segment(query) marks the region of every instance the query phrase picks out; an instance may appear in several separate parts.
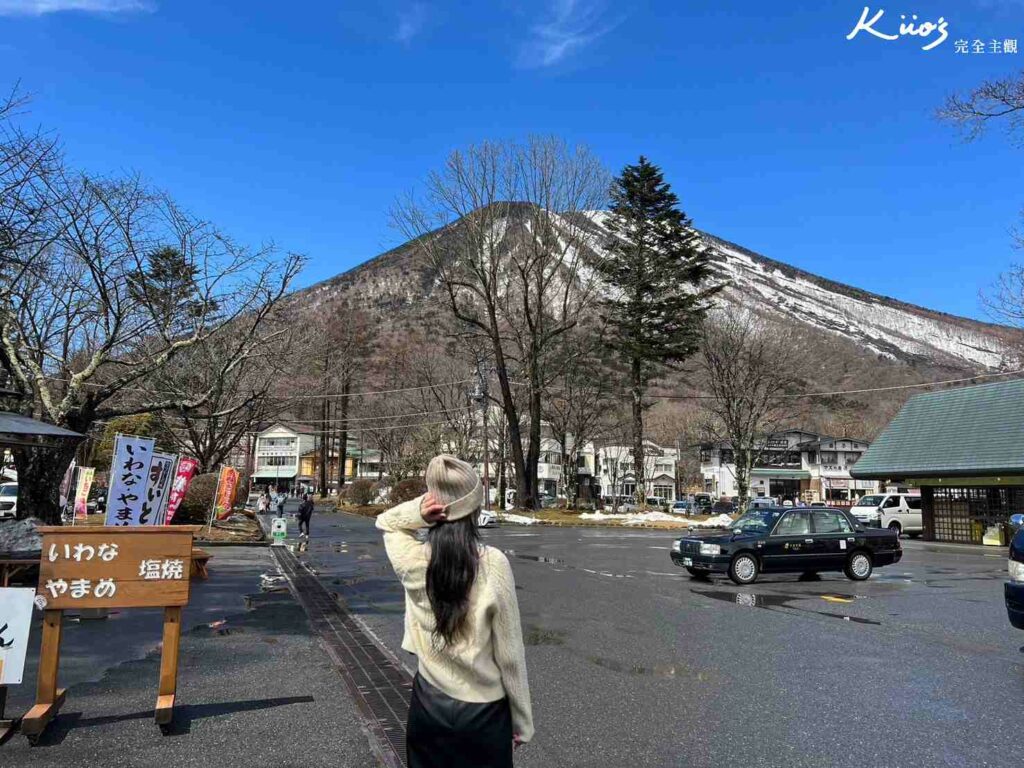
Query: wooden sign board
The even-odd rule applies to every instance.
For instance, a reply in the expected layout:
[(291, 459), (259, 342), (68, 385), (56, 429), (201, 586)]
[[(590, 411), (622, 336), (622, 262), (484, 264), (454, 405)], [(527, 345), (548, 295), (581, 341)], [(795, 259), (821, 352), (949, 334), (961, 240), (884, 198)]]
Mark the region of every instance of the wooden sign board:
[(36, 704), (22, 719), (21, 731), (34, 743), (63, 704), (66, 692), (57, 686), (63, 611), (67, 609), (101, 608), (164, 607), (164, 617), (159, 686), (154, 720), (163, 728), (171, 723), (175, 699), (182, 607), (188, 603), (192, 545), (196, 526), (177, 526), (165, 528), (108, 526), (104, 527), (40, 527), (42, 549), (37, 599), (44, 611)]
[(135, 527), (127, 530), (123, 527), (41, 527), (42, 553), (37, 594), (46, 600), (45, 609), (121, 608), (182, 606), (188, 604), (193, 527)]

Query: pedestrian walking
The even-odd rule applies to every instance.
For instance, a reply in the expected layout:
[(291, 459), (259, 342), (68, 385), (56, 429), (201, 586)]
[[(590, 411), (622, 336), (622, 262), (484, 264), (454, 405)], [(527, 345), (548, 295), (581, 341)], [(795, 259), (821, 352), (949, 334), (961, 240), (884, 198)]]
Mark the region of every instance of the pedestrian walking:
[(278, 490), (276, 498), (276, 503), (277, 513), (279, 517), (284, 517), (285, 495)]
[(266, 514), (269, 512), (270, 504), (270, 500), (269, 491), (265, 491), (260, 494), (257, 503), (257, 509), (260, 514)]
[(314, 506), (308, 493), (304, 495), (297, 514), (300, 536), (304, 534), (308, 539), (310, 532), (310, 523)]
[[(377, 518), (376, 527), (383, 531), (386, 551), (407, 595), (402, 648), (418, 656), (418, 668), (411, 695), (407, 729), (407, 761), (410, 768), (511, 768), (514, 748), (530, 740), (534, 732), (521, 626), (513, 574), (507, 558), (500, 550), (481, 544), (476, 521), (484, 499), (481, 480), (472, 466), (452, 456), (439, 454), (430, 461), (426, 474), (427, 494), (388, 510)], [(428, 527), (426, 543), (417, 538), (416, 531)]]

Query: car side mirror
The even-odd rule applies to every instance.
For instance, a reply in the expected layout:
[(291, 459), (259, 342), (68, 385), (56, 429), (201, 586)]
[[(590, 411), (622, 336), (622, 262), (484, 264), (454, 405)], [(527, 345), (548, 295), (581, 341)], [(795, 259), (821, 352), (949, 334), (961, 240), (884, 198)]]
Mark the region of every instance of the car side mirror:
[(1010, 524), (1015, 530), (1024, 527), (1024, 514), (1018, 513), (1010, 516), (1009, 520)]

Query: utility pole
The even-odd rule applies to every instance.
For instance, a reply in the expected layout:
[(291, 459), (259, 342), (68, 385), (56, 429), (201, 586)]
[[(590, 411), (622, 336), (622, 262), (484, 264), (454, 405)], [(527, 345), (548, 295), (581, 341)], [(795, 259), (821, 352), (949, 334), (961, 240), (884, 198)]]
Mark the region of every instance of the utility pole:
[(483, 373), (482, 362), (478, 360), (476, 368), (477, 381), (475, 389), (469, 398), (480, 406), (482, 418), (483, 436), (484, 476), (483, 478), (484, 498), (485, 509), (490, 512), (489, 463), (488, 407), (488, 397), (487, 380)]

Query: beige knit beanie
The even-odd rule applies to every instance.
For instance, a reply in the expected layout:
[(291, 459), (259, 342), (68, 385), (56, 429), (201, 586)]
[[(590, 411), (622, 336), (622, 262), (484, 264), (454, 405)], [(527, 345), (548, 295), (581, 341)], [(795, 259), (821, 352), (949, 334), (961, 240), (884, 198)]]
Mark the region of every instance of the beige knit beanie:
[(449, 521), (461, 519), (479, 510), (483, 500), (483, 490), (479, 476), (471, 465), (451, 455), (441, 454), (433, 458), (428, 465), (425, 477), (427, 488), (439, 502), (446, 505), (445, 515)]

